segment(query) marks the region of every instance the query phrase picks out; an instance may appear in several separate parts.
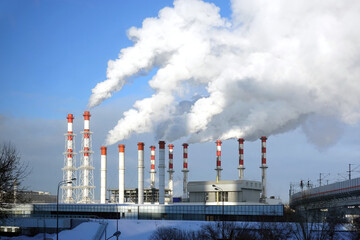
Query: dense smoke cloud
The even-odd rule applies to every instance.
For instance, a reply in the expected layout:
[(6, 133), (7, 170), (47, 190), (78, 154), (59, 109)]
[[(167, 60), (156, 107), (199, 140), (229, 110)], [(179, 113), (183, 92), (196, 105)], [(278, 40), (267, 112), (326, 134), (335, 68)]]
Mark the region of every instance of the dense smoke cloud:
[(277, 0), (273, 1), (235, 0), (231, 1), (232, 15), (231, 19), (222, 18), (219, 13), (219, 8), (213, 4), (197, 0), (174, 0), (174, 6), (160, 10), (158, 17), (145, 19), (141, 28), (131, 28), (127, 33), (135, 45), (122, 49), (117, 60), (108, 62), (107, 80), (96, 85), (89, 101), (90, 108), (96, 106), (122, 88), (129, 78), (157, 68), (156, 73), (148, 83), (156, 91), (151, 97), (138, 100), (131, 109), (125, 112), (122, 118), (107, 137), (107, 144), (113, 144), (135, 133), (142, 133), (156, 130), (156, 138), (171, 141), (187, 136), (190, 142), (196, 142), (243, 137), (248, 140), (254, 140), (263, 135), (269, 135), (287, 131), (305, 123), (309, 116), (330, 117), (348, 124), (355, 124), (360, 119), (360, 32), (357, 25), (360, 21), (360, 1), (297, 1)]

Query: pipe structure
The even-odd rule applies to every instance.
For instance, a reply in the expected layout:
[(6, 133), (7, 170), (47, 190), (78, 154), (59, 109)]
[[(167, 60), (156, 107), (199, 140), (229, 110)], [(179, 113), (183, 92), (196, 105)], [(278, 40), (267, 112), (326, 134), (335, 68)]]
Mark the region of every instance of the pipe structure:
[(183, 149), (183, 171), (182, 169), (183, 175), (183, 199), (187, 199), (188, 197), (188, 192), (187, 188), (188, 180), (188, 171), (189, 173), (188, 166), (188, 145), (189, 144), (185, 143), (183, 145), (182, 143)]
[(264, 202), (266, 201), (266, 169), (268, 168), (266, 164), (266, 143), (267, 137), (265, 136), (263, 136), (259, 139), (261, 139), (261, 167), (260, 167), (262, 171), (262, 186), (261, 201)]
[(238, 140), (239, 144), (239, 169), (238, 167), (239, 171), (239, 178), (241, 181), (244, 177), (244, 169), (245, 171), (244, 162), (244, 140), (243, 138), (239, 138)]
[(101, 204), (105, 204), (106, 202), (106, 190), (107, 180), (106, 176), (107, 168), (107, 147), (103, 147), (105, 146), (101, 147), (101, 175), (100, 192), (100, 202)]
[(119, 204), (123, 204), (124, 202), (125, 181), (125, 145), (120, 144), (119, 146), (118, 144), (119, 150)]
[(155, 188), (155, 173), (156, 175), (155, 166), (155, 151), (156, 147), (154, 146), (150, 146), (151, 152), (151, 162), (150, 179), (150, 188)]
[(165, 141), (159, 141), (159, 167), (158, 165), (159, 171), (159, 204), (164, 204), (165, 202)]
[(93, 176), (93, 172), (94, 168), (92, 163), (92, 159), (91, 142), (91, 136), (92, 132), (90, 132), (90, 118), (91, 116), (89, 111), (85, 111), (83, 115), (84, 117), (84, 131), (82, 132), (83, 136), (82, 147), (83, 147), (82, 154), (81, 165), (79, 168), (81, 171), (80, 178), (80, 182), (81, 186), (80, 187), (82, 191), (80, 203), (92, 203), (94, 195), (93, 194), (94, 187)]
[(173, 167), (173, 149), (174, 145), (173, 144), (169, 144), (168, 146), (169, 150), (169, 169), (168, 167), (169, 179), (168, 186), (169, 190), (169, 194), (170, 202), (173, 202), (173, 176), (174, 172)]
[(217, 147), (215, 148), (217, 149), (216, 154), (216, 167), (215, 169), (217, 173), (217, 177), (216, 182), (221, 181), (221, 170), (222, 172), (221, 163), (221, 146), (222, 142), (219, 140), (217, 140), (216, 143)]
[(73, 193), (74, 187), (72, 181), (70, 184), (70, 180), (76, 177), (75, 174), (75, 154), (74, 150), (75, 146), (74, 141), (75, 135), (73, 132), (73, 121), (74, 119), (73, 114), (68, 114), (67, 118), (68, 122), (67, 127), (67, 132), (65, 135), (66, 139), (64, 157), (63, 180), (67, 183), (61, 186), (61, 187), (63, 191), (63, 196), (62, 198), (63, 202), (68, 203), (74, 203)]
[(139, 142), (138, 145), (138, 204), (143, 204), (144, 202), (144, 144), (143, 142)]

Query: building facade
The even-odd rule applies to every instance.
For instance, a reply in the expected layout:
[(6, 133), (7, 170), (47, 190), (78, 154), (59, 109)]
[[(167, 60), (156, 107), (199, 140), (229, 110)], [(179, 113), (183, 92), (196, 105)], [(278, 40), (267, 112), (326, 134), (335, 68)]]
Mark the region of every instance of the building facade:
[(249, 203), (258, 204), (260, 201), (260, 196), (262, 188), (262, 184), (258, 181), (241, 180), (237, 180), (233, 181), (204, 181), (188, 182), (189, 202), (194, 203), (212, 203), (217, 202), (234, 203), (232, 204), (241, 203)]

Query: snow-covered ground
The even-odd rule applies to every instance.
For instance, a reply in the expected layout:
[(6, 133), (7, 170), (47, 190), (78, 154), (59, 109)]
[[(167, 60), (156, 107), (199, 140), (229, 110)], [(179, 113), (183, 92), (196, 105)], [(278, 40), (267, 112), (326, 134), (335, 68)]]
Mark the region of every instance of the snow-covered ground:
[[(198, 230), (202, 224), (206, 222), (196, 221), (172, 221), (150, 220), (118, 220), (118, 230), (121, 231), (121, 235), (119, 239), (140, 240), (148, 239), (155, 230), (159, 227), (172, 227), (180, 229), (193, 230)], [(109, 220), (107, 230), (106, 228), (107, 237), (111, 236), (113, 233), (117, 231), (116, 224), (117, 226), (117, 220)]]
[[(59, 239), (74, 240), (84, 240), (99, 239), (98, 231), (107, 223), (106, 230), (106, 238), (108, 238), (114, 234), (117, 230), (121, 232), (119, 239), (134, 240), (144, 240), (148, 239), (155, 230), (159, 227), (168, 227), (168, 226), (180, 229), (193, 230), (199, 229), (201, 225), (205, 223), (200, 221), (172, 221), (150, 220), (127, 220), (122, 219), (118, 220), (112, 220), (96, 221), (86, 222), (81, 224), (75, 228), (71, 230), (64, 230), (59, 233)], [(44, 240), (44, 234), (38, 234), (38, 235), (31, 237), (22, 236), (10, 238), (6, 237), (0, 237), (1, 240), (9, 239), (14, 240)], [(46, 234), (46, 239), (56, 239), (56, 234)], [(105, 239), (105, 234), (102, 234), (101, 239)]]
[[(209, 222), (199, 221), (178, 221), (146, 220), (127, 220), (121, 219), (119, 220), (93, 220), (83, 223), (71, 230), (64, 230), (59, 233), (59, 239), (66, 240), (104, 240), (112, 236), (115, 232), (120, 231), (122, 235), (117, 239), (135, 240), (147, 240), (158, 227), (170, 227), (188, 231), (195, 230), (199, 230), (203, 224), (209, 224)], [(1, 240), (5, 240), (9, 239), (14, 240), (38, 240), (49, 239), (56, 240), (56, 234), (45, 234), (41, 233), (33, 237), (20, 236), (11, 238), (7, 237), (0, 237)], [(341, 228), (340, 231), (346, 231), (337, 236), (341, 239), (350, 239), (349, 231), (348, 233), (345, 228)], [(251, 223), (245, 223), (254, 228), (258, 227), (260, 223), (253, 222)], [(286, 223), (276, 223), (281, 225)], [(114, 237), (110, 239), (116, 239), (116, 237)]]

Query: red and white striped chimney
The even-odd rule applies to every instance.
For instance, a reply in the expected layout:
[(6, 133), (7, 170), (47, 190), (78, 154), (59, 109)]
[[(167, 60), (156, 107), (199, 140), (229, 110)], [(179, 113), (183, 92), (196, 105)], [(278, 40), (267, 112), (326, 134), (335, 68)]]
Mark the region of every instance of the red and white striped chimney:
[(101, 204), (105, 204), (106, 202), (106, 185), (107, 180), (106, 176), (107, 168), (107, 147), (103, 146), (102, 148), (101, 146), (101, 175), (100, 192), (100, 202)]
[(84, 131), (82, 132), (83, 136), (83, 150), (82, 161), (80, 169), (82, 170), (81, 179), (82, 177), (82, 187), (81, 185), (82, 193), (82, 198), (80, 202), (85, 203), (89, 203), (93, 202), (93, 191), (94, 187), (93, 178), (93, 171), (94, 167), (92, 166), (91, 155), (92, 154), (91, 147), (91, 140), (90, 135), (92, 134), (90, 131), (90, 118), (91, 116), (89, 111), (85, 111), (83, 115), (84, 119)]
[(245, 170), (244, 163), (244, 140), (243, 138), (239, 138), (238, 140), (239, 144), (239, 169), (238, 167), (239, 171), (239, 178), (241, 181), (244, 177), (244, 168)]
[[(64, 153), (65, 157), (65, 162), (63, 170), (64, 170), (64, 181), (69, 181), (75, 177), (75, 173), (74, 150), (74, 140), (75, 134), (73, 134), (73, 118), (74, 120), (73, 114), (68, 114), (67, 118), (68, 122), (67, 133), (65, 134), (66, 138), (66, 152)], [(63, 196), (63, 201), (66, 203), (72, 203), (74, 202), (73, 195), (73, 183), (69, 183), (65, 186), (63, 186), (63, 192), (65, 189), (65, 193)]]
[(119, 146), (118, 144), (119, 150), (119, 204), (123, 204), (124, 202), (125, 183), (125, 145), (120, 144)]
[(173, 167), (173, 149), (174, 145), (173, 144), (169, 144), (168, 146), (169, 150), (169, 171), (168, 169), (169, 176), (168, 189), (169, 187), (170, 195), (169, 193), (170, 202), (172, 202), (173, 198), (173, 176), (174, 172)]
[(182, 169), (183, 175), (183, 199), (187, 199), (188, 197), (188, 192), (187, 188), (188, 180), (188, 171), (189, 173), (188, 166), (188, 145), (189, 144), (185, 143), (183, 145), (182, 143), (183, 149), (183, 171)]
[(144, 144), (143, 142), (139, 142), (138, 145), (138, 204), (143, 204), (144, 202)]
[(158, 165), (159, 171), (159, 204), (164, 204), (165, 202), (165, 141), (159, 141), (159, 167)]
[(221, 163), (221, 146), (222, 142), (219, 140), (217, 140), (216, 143), (217, 147), (216, 150), (217, 148), (216, 155), (216, 169), (215, 169), (217, 173), (217, 177), (216, 182), (221, 181), (221, 170), (222, 172)]
[(262, 170), (262, 190), (261, 199), (264, 203), (266, 200), (266, 169), (268, 168), (266, 164), (266, 143), (267, 137), (265, 136), (263, 136), (259, 139), (261, 139), (261, 154), (262, 152), (261, 161), (261, 167), (260, 167)]
[(151, 162), (150, 179), (150, 188), (155, 188), (155, 172), (156, 174), (155, 167), (155, 151), (156, 147), (154, 146), (150, 146), (151, 152)]

